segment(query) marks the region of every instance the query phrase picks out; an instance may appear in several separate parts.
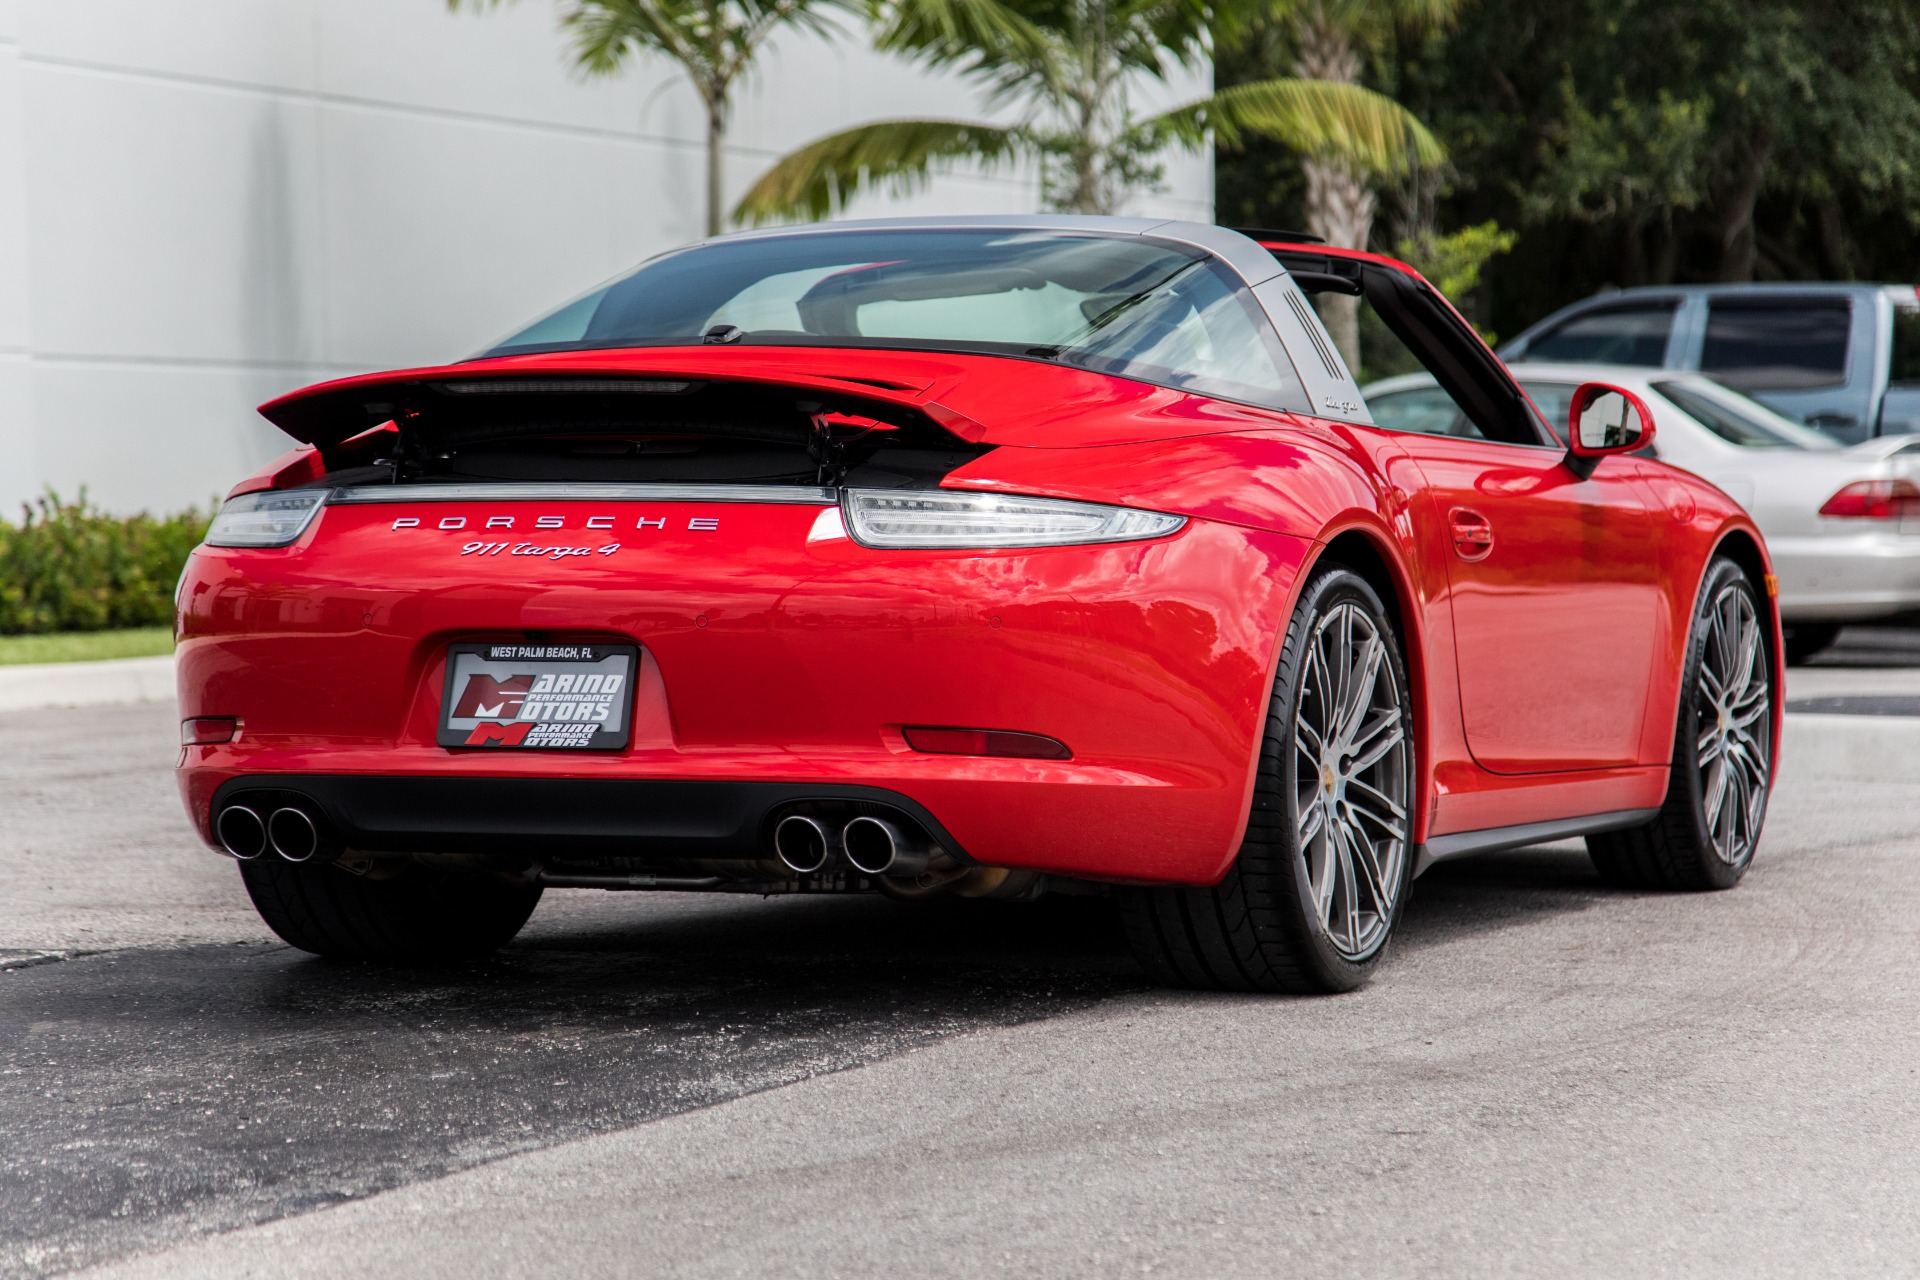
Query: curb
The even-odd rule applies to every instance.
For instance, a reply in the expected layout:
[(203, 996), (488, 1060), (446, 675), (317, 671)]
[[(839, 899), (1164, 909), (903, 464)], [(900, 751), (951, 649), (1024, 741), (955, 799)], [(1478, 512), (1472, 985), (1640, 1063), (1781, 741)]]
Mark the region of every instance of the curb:
[(1802, 713), (1787, 714), (1781, 744), (1783, 769), (1789, 776), (1870, 781), (1920, 783), (1920, 717)]
[(0, 711), (11, 711), (124, 703), (174, 702), (175, 696), (175, 668), (173, 656), (49, 664), (26, 664), (0, 667)]

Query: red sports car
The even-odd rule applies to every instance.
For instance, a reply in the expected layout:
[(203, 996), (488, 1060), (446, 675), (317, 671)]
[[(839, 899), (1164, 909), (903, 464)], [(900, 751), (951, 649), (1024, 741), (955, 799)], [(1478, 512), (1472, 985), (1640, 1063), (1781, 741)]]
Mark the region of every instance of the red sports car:
[[(1766, 549), (1754, 524), (1720, 490), (1643, 455), (1656, 426), (1645, 404), (1615, 387), (1581, 387), (1561, 436), (1451, 306), (1406, 265), (1286, 236), (1148, 219), (1033, 217), (846, 223), (732, 235), (664, 254), (463, 363), (332, 381), (270, 402), (261, 412), (301, 446), (235, 488), (184, 574), (178, 597), (183, 798), (206, 840), (235, 859), (263, 918), (292, 945), (325, 955), (410, 961), (488, 951), (513, 937), (546, 887), (1020, 897), (1066, 887), (1112, 894), (1147, 967), (1168, 982), (1244, 990), (1332, 991), (1356, 986), (1380, 960), (1413, 878), (1432, 861), (1579, 835), (1609, 880), (1674, 890), (1733, 886), (1753, 857), (1773, 776), (1780, 706), (1779, 633)], [(1357, 345), (1370, 376), (1424, 367), (1460, 406), (1466, 434), (1394, 433), (1373, 426), (1342, 351)]]

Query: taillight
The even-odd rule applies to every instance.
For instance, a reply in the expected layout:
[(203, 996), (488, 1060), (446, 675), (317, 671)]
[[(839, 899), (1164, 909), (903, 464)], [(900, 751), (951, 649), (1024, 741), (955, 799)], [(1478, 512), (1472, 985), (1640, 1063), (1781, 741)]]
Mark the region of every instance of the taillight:
[(1821, 516), (1837, 518), (1898, 519), (1911, 516), (1920, 517), (1920, 487), (1906, 479), (1860, 481), (1849, 484), (1833, 495), (1819, 510)]
[(969, 491), (925, 490), (897, 491), (852, 488), (845, 490), (843, 505), (848, 530), (855, 541), (866, 547), (944, 549), (1032, 548), (1146, 540), (1166, 536), (1183, 528), (1185, 517), (1151, 511), (1065, 500)]
[(907, 743), (916, 751), (926, 753), (1018, 758), (1066, 760), (1073, 758), (1065, 743), (1042, 735), (1015, 731), (909, 726), (902, 731)]

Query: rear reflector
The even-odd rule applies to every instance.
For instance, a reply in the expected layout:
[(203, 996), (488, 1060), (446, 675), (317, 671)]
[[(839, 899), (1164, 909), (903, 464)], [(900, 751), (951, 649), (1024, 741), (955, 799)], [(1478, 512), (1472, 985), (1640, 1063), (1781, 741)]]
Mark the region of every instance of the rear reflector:
[(1836, 518), (1899, 519), (1911, 516), (1920, 516), (1920, 487), (1905, 479), (1861, 481), (1849, 484), (1833, 495), (1820, 509), (1820, 516)]
[(182, 744), (188, 746), (225, 744), (233, 741), (239, 733), (240, 723), (237, 718), (225, 717), (202, 717), (182, 720), (181, 737)]
[(902, 734), (914, 750), (926, 753), (1059, 760), (1071, 759), (1071, 752), (1063, 742), (1041, 735), (1010, 731), (935, 727), (905, 727)]

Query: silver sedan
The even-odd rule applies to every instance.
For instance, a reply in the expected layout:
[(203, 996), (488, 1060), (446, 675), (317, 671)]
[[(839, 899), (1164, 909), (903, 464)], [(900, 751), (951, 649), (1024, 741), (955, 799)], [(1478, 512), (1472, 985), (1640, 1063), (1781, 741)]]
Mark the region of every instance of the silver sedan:
[[(1654, 413), (1657, 435), (1651, 450), (1661, 459), (1710, 480), (1749, 510), (1765, 534), (1777, 574), (1788, 661), (1800, 663), (1830, 645), (1842, 624), (1920, 609), (1920, 436), (1882, 436), (1848, 448), (1698, 374), (1604, 365), (1531, 363), (1514, 365), (1514, 373), (1541, 411), (1563, 436), (1571, 396), (1578, 384), (1601, 380), (1640, 394)], [(1374, 382), (1363, 391), (1376, 424), (1391, 430), (1470, 435), (1476, 430), (1443, 390), (1425, 373)]]

